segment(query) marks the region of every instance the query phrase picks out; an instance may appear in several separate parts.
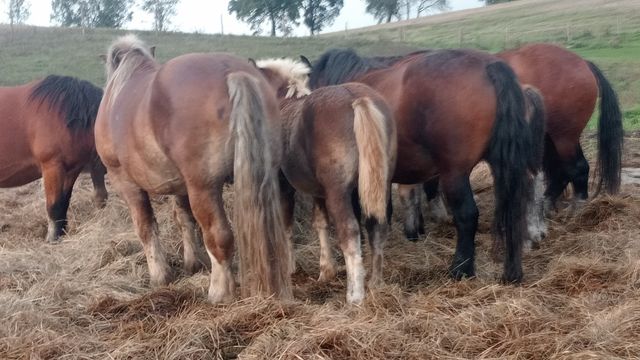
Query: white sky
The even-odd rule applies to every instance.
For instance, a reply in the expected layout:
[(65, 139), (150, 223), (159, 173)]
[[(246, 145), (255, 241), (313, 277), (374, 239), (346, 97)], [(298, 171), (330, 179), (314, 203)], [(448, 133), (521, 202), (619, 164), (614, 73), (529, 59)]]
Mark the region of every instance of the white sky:
[[(177, 13), (172, 22), (171, 29), (187, 32), (220, 33), (221, 15), (224, 25), (225, 34), (244, 34), (248, 35), (252, 33), (248, 25), (238, 20), (227, 12), (228, 0), (181, 0), (177, 9)], [(326, 28), (323, 32), (343, 30), (346, 26), (350, 29), (375, 24), (373, 17), (365, 12), (365, 0), (344, 0), (344, 7), (332, 26)], [(27, 0), (31, 5), (31, 15), (27, 22), (29, 25), (50, 26), (51, 0)], [(124, 26), (129, 29), (148, 30), (152, 28), (151, 17), (137, 7), (132, 21)], [(452, 11), (482, 6), (483, 2), (479, 0), (449, 0)], [(0, 0), (3, 9), (0, 21), (7, 22), (6, 9), (8, 0)], [(294, 35), (308, 35), (308, 31), (304, 26), (300, 26), (294, 31)], [(269, 25), (265, 24), (265, 32)]]

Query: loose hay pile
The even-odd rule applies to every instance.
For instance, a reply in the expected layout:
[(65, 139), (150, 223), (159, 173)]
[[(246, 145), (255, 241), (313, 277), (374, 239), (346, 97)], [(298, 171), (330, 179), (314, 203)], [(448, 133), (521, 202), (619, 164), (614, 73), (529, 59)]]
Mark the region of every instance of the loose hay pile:
[[(308, 221), (308, 207), (300, 206), (296, 232), (298, 270), (294, 277), (296, 301), (284, 303), (254, 297), (221, 307), (205, 303), (208, 272), (186, 278), (182, 273), (174, 285), (154, 291), (149, 289), (145, 259), (123, 203), (113, 195), (104, 211), (92, 208), (89, 180), (83, 177), (72, 199), (70, 235), (59, 245), (48, 245), (41, 241), (46, 231), (41, 183), (0, 192), (0, 359), (106, 358), (221, 359), (401, 359), (494, 358), (638, 358), (640, 348), (640, 186), (625, 184), (623, 196), (613, 198), (601, 197), (588, 204), (577, 216), (565, 220), (566, 210), (555, 217), (542, 247), (524, 256), (525, 284), (519, 287), (497, 285), (501, 265), (490, 261), (491, 239), (489, 232), (493, 191), (477, 192), (481, 216), (477, 246), (477, 279), (453, 282), (445, 274), (455, 245), (452, 224), (428, 225), (428, 240), (410, 244), (402, 238), (401, 225), (395, 220), (391, 241), (386, 245), (385, 268), (386, 286), (368, 296), (362, 307), (345, 307), (345, 271), (331, 284), (318, 284), (318, 246)], [(160, 198), (155, 204), (162, 236), (175, 269), (181, 265), (179, 235), (171, 215), (171, 204)], [(475, 173), (474, 186), (486, 190), (490, 181), (484, 172)], [(627, 147), (638, 148), (640, 138), (627, 139)]]

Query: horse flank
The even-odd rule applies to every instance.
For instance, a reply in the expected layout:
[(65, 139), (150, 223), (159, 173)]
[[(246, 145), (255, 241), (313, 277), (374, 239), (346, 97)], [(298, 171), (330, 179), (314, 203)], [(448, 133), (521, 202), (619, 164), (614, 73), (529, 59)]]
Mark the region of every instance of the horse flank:
[(58, 115), (65, 119), (66, 126), (70, 129), (80, 129), (85, 130), (93, 128), (100, 103), (103, 95), (103, 90), (87, 81), (67, 76), (49, 75), (35, 86), (32, 90), (27, 101), (38, 102), (38, 106), (43, 106), (45, 102), (48, 103), (48, 111), (57, 111)]
[(363, 212), (368, 217), (373, 217), (381, 223), (386, 222), (386, 216), (388, 197), (388, 190), (390, 178), (389, 165), (390, 140), (385, 131), (385, 116), (375, 105), (369, 97), (364, 97), (355, 100), (352, 104), (354, 111), (354, 131), (359, 154), (358, 169), (358, 190)]

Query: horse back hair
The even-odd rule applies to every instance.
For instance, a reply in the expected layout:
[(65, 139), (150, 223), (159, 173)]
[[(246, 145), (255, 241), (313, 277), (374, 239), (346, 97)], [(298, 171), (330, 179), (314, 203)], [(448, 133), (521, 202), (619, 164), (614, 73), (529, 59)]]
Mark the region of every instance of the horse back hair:
[(624, 131), (621, 113), (618, 98), (610, 83), (599, 68), (593, 62), (587, 62), (592, 72), (597, 80), (600, 96), (600, 113), (598, 127), (598, 158), (596, 172), (599, 178), (596, 193), (600, 192), (603, 187), (608, 194), (615, 194), (619, 192), (621, 181), (621, 167)]
[(234, 146), (234, 209), (233, 214), (235, 234), (240, 262), (239, 271), (241, 282), (241, 292), (243, 296), (264, 295), (274, 295), (280, 298), (290, 298), (292, 294), (289, 270), (290, 249), (288, 245), (280, 201), (277, 154), (269, 126), (269, 121), (260, 85), (256, 77), (244, 72), (234, 72), (227, 76), (228, 92), (231, 104), (230, 122), (231, 136)]
[(49, 75), (35, 86), (32, 90), (29, 96), (29, 101), (37, 102), (39, 106), (43, 106), (46, 102), (49, 111), (56, 111), (60, 117), (64, 118), (67, 127), (71, 129), (89, 129), (93, 128), (103, 93), (102, 89), (94, 85), (87, 81), (67, 76)]

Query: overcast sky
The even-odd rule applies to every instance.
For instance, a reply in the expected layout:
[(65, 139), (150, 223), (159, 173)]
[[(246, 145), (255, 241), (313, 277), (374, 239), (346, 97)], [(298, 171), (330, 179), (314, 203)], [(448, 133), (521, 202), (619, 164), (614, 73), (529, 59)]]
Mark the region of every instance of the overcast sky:
[[(227, 14), (228, 0), (181, 0), (177, 9), (177, 13), (172, 22), (171, 29), (187, 32), (220, 33), (221, 18), (224, 25), (224, 31), (228, 34), (252, 34), (249, 26), (239, 21), (233, 15)], [(342, 30), (346, 27), (350, 29), (375, 24), (373, 17), (365, 12), (365, 0), (344, 0), (344, 7), (332, 26), (322, 32)], [(31, 5), (31, 15), (27, 23), (33, 25), (50, 26), (51, 0), (27, 0)], [(140, 10), (138, 5), (132, 21), (124, 26), (129, 29), (148, 30), (152, 28), (152, 22), (151, 17)], [(477, 0), (449, 0), (452, 11), (482, 6), (484, 2)], [(308, 31), (304, 26), (300, 26), (295, 30), (294, 35), (308, 35)], [(9, 0), (0, 0), (3, 5), (1, 21), (7, 22), (4, 9)], [(265, 32), (268, 28), (265, 23)]]

